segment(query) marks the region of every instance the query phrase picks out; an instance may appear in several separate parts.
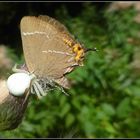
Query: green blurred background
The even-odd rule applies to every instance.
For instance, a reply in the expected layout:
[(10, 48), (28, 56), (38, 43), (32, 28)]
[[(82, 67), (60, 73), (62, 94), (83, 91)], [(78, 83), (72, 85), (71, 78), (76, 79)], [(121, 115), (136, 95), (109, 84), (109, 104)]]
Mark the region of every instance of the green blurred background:
[[(116, 2), (112, 3), (106, 2), (92, 2), (94, 3), (86, 2), (61, 2), (57, 3), (47, 2), (39, 2), (29, 3), (24, 2), (20, 3), (16, 2), (10, 3), (0, 3), (0, 54), (4, 56), (0, 60), (0, 73), (1, 79), (8, 76), (14, 63), (22, 64), (24, 61), (19, 25), (21, 18), (26, 15), (37, 15), (41, 14), (48, 15), (55, 18), (65, 25), (73, 35), (77, 38), (88, 48), (93, 48), (95, 47), (100, 51), (96, 52), (91, 52), (87, 54), (84, 63), (84, 67), (80, 67), (67, 76), (74, 82), (71, 89), (66, 91), (71, 95), (69, 97), (57, 90), (49, 93), (46, 97), (41, 100), (37, 100), (36, 97), (32, 97), (29, 104), (22, 122), (16, 130), (0, 132), (0, 137), (3, 138), (55, 138), (73, 138), (118, 138), (122, 137), (131, 138), (138, 138), (140, 135), (140, 77), (140, 40), (140, 2), (134, 2), (126, 3)], [(4, 55), (6, 51), (8, 55)]]

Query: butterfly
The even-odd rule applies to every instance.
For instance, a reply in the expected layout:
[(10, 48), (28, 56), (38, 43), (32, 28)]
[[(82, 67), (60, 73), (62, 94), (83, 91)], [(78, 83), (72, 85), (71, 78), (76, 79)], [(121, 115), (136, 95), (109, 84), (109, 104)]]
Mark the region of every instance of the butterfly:
[(47, 94), (43, 91), (45, 90), (49, 90), (56, 86), (57, 84), (59, 87), (66, 88), (70, 88), (70, 84), (68, 79), (66, 77), (67, 74), (71, 72), (78, 66), (82, 66), (85, 55), (85, 53), (91, 50), (96, 51), (96, 48), (92, 49), (87, 49), (78, 41), (73, 36), (64, 25), (55, 19), (46, 15), (41, 15), (37, 17), (33, 16), (26, 16), (21, 19), (20, 26), (21, 36), (26, 66), (28, 72), (33, 78), (31, 79), (34, 79), (32, 83), (33, 88), (39, 98), (46, 95)]

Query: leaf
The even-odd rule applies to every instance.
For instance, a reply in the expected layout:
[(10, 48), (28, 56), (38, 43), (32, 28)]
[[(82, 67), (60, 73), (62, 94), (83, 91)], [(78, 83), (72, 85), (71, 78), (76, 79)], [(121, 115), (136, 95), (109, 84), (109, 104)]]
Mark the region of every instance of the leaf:
[(64, 117), (70, 110), (70, 108), (71, 108), (69, 104), (67, 104), (69, 103), (65, 104), (59, 114), (60, 117)]
[(71, 126), (75, 119), (74, 115), (70, 113), (66, 116), (66, 118), (65, 123), (67, 128)]
[(116, 110), (117, 116), (120, 118), (124, 118), (128, 117), (132, 110), (132, 108), (130, 104), (130, 98), (127, 97), (123, 99), (118, 106)]
[(115, 110), (111, 104), (104, 103), (101, 105), (103, 110), (107, 115), (111, 116), (115, 115)]

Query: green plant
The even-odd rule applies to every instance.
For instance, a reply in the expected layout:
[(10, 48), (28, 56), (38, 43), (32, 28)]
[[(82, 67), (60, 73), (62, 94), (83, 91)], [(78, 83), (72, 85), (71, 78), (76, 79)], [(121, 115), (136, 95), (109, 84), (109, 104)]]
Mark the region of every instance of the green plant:
[(131, 64), (133, 61), (133, 56), (135, 51), (136, 45), (131, 44), (126, 40), (130, 37), (135, 39), (139, 30), (139, 25), (134, 22), (132, 18), (136, 15), (136, 11), (132, 8), (124, 10), (111, 12), (107, 12), (105, 8), (99, 10), (95, 6), (89, 3), (84, 3), (82, 12), (77, 16), (73, 18), (70, 16), (65, 7), (56, 12), (58, 19), (61, 12), (61, 21), (68, 27), (70, 31), (84, 43), (86, 47), (91, 48), (95, 47), (100, 51), (96, 52), (91, 52), (86, 55), (85, 66), (77, 69), (67, 76), (74, 82), (73, 87), (67, 91), (70, 96), (66, 96), (59, 91), (50, 92), (45, 98), (39, 101), (34, 96), (30, 99), (31, 101), (25, 114), (25, 118), (19, 128), (9, 132), (0, 132), (1, 137), (12, 137), (16, 138), (18, 137), (22, 138), (43, 137), (75, 137), (98, 138), (104, 137), (108, 138), (127, 137), (139, 137), (140, 109), (139, 105), (140, 101), (140, 81), (138, 76), (133, 70)]

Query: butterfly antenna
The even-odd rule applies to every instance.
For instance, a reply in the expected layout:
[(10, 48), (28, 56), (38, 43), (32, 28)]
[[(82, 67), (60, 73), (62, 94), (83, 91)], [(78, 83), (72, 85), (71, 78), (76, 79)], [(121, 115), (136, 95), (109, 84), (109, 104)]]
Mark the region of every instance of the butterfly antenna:
[(95, 52), (100, 51), (96, 48), (91, 48), (87, 49), (86, 47), (85, 52), (92, 51), (97, 51)]

